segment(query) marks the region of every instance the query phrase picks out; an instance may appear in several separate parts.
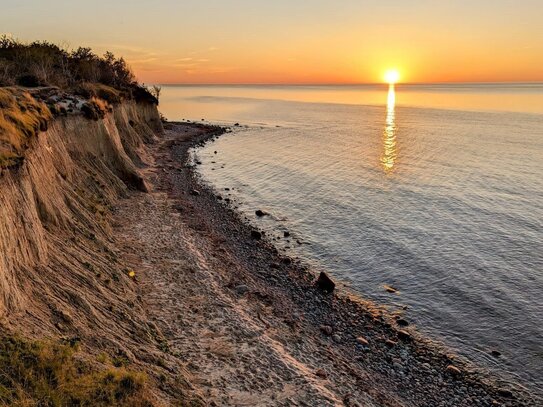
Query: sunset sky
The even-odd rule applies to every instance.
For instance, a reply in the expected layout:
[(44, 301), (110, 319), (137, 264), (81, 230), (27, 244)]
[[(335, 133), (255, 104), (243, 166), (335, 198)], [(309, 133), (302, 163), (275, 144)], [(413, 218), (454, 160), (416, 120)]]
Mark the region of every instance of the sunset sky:
[(402, 82), (543, 81), (543, 0), (458, 0), (454, 1), (416, 0), (228, 0), (94, 0), (90, 1), (64, 0), (1, 0), (0, 32), (25, 41), (45, 39), (71, 47), (90, 46), (100, 53), (110, 50), (127, 58), (140, 80), (149, 83), (357, 83), (380, 82), (386, 69), (394, 68), (400, 71)]

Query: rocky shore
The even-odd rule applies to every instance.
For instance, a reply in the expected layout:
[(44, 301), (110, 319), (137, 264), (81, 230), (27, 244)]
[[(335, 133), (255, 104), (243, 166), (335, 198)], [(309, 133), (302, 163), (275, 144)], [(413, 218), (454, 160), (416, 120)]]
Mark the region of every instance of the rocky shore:
[(540, 402), (521, 388), (486, 376), (473, 367), (421, 337), (402, 317), (387, 314), (382, 308), (339, 289), (333, 289), (333, 282), (324, 275), (319, 276), (302, 263), (280, 254), (262, 233), (244, 222), (228, 201), (210, 188), (201, 184), (193, 166), (189, 162), (189, 149), (221, 135), (226, 129), (201, 124), (169, 123), (160, 143), (148, 146), (152, 164), (142, 171), (150, 193), (132, 192), (130, 198), (123, 200), (116, 214), (115, 232), (121, 242), (124, 261), (136, 270), (144, 308), (164, 336), (164, 347), (185, 369), (192, 389), (209, 405), (269, 406), (535, 406)]

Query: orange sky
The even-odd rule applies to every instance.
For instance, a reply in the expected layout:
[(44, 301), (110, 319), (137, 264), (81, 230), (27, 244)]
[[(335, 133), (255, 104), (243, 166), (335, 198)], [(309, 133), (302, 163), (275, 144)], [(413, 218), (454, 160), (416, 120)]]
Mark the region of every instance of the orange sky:
[(452, 2), (421, 0), (336, 0), (276, 1), (251, 0), (188, 0), (183, 2), (171, 0), (119, 0), (115, 2), (94, 0), (91, 8), (84, 2), (56, 0), (19, 2), (8, 0), (0, 16), (2, 30), (22, 40), (47, 39), (74, 47), (80, 45), (90, 46), (100, 52), (110, 49), (117, 54), (125, 56), (141, 81), (148, 83), (357, 83), (380, 82), (386, 68), (396, 68), (401, 72), (402, 82), (543, 81), (543, 31), (540, 20), (543, 15), (543, 1), (537, 0), (459, 0)]

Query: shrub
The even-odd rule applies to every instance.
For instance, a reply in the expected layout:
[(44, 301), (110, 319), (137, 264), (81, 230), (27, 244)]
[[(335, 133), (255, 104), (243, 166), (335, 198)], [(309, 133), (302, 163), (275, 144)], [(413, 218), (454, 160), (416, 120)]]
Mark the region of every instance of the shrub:
[(17, 84), (21, 86), (28, 87), (38, 87), (42, 84), (41, 83), (38, 77), (34, 75), (30, 74), (24, 74), (26, 75), (22, 75), (17, 78)]
[(9, 86), (15, 84), (26, 87), (53, 86), (66, 90), (88, 92), (89, 96), (97, 96), (111, 103), (116, 103), (122, 97), (135, 97), (142, 101), (158, 104), (158, 98), (152, 95), (148, 89), (139, 86), (132, 71), (124, 59), (115, 57), (111, 52), (107, 52), (102, 56), (98, 56), (89, 48), (80, 47), (74, 51), (70, 52), (52, 43), (45, 41), (37, 41), (30, 43), (23, 43), (6, 36), (0, 36), (0, 86)]

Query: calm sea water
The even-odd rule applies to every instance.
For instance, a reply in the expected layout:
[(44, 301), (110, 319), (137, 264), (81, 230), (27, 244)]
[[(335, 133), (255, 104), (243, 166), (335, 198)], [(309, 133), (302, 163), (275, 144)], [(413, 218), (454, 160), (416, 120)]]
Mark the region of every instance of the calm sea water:
[[(533, 389), (543, 388), (543, 85), (451, 85), (397, 86), (395, 90), (380, 86), (292, 87), (241, 86), (237, 87), (163, 87), (162, 110), (168, 118), (242, 124), (235, 131), (195, 152), (202, 159), (201, 173), (204, 179), (218, 189), (233, 188), (229, 195), (250, 220), (278, 239), (278, 246), (327, 271), (356, 291), (396, 311), (406, 305), (405, 318), (413, 322), (419, 330), (440, 341), (480, 365), (499, 372)], [(254, 215), (254, 209), (264, 209), (272, 215), (258, 220)], [(397, 294), (385, 292), (383, 285), (395, 286)], [(284, 229), (293, 233), (289, 240), (282, 238)], [(490, 356), (491, 349), (501, 351), (502, 357)]]

